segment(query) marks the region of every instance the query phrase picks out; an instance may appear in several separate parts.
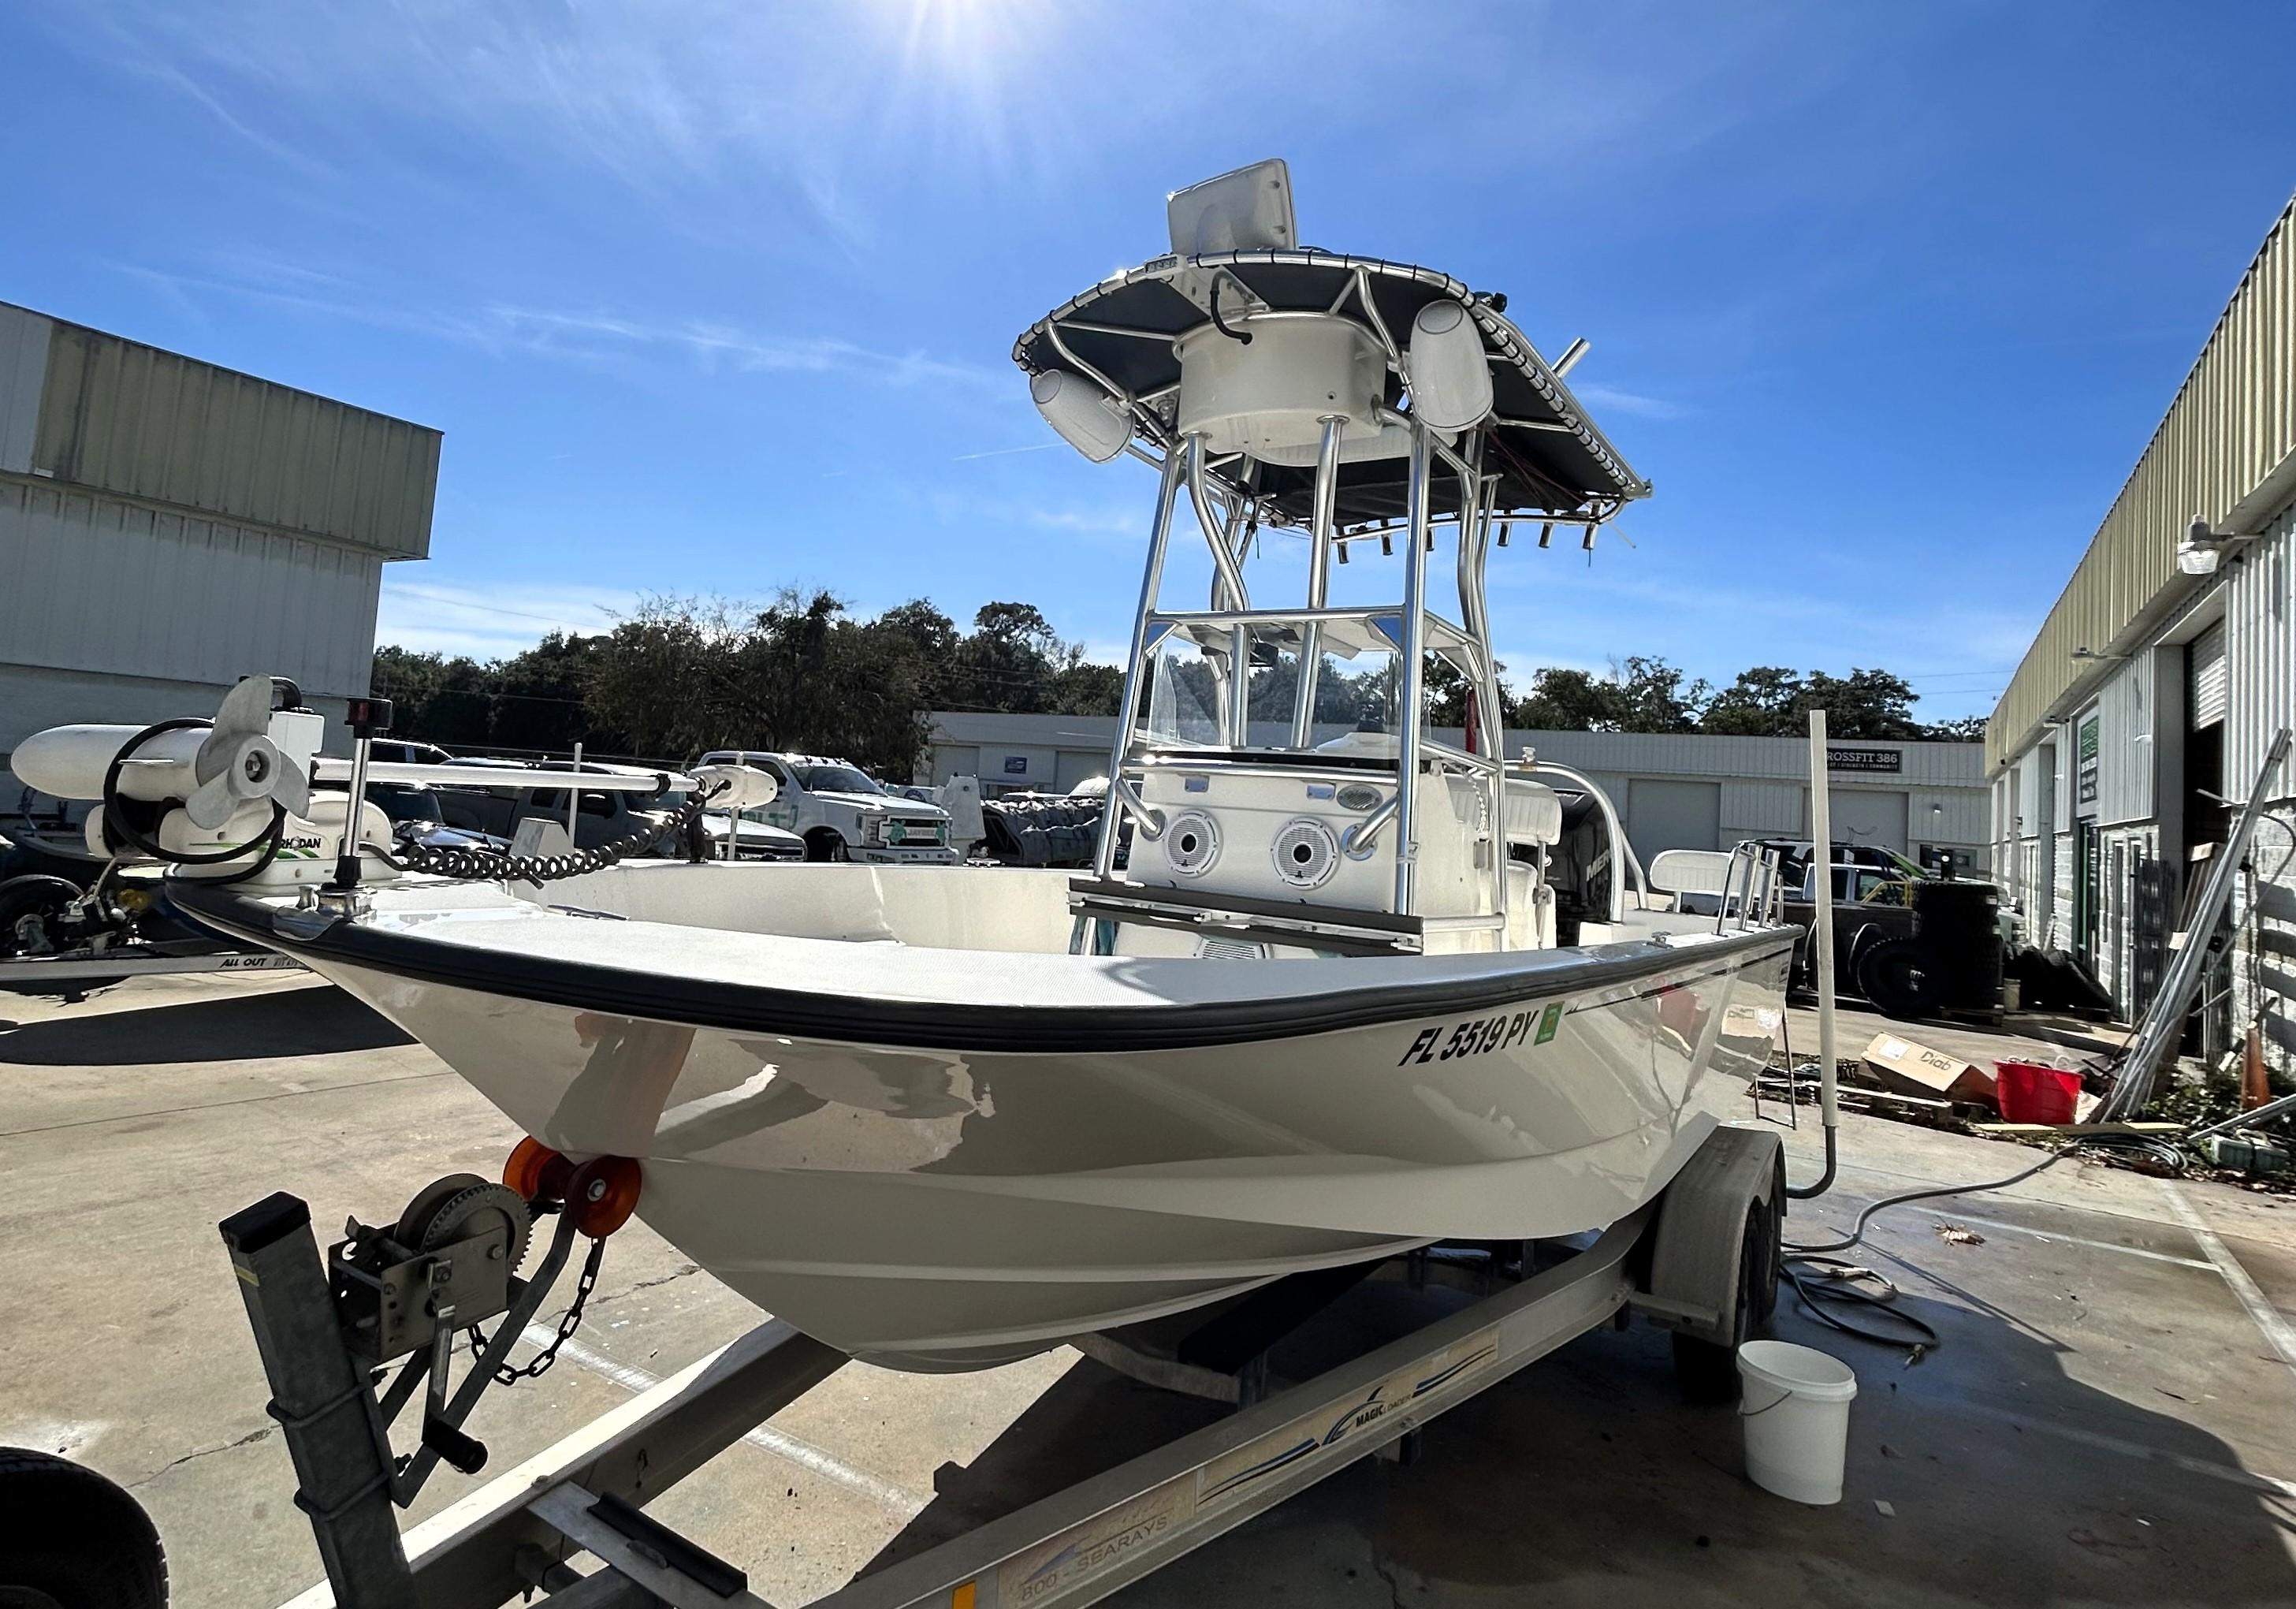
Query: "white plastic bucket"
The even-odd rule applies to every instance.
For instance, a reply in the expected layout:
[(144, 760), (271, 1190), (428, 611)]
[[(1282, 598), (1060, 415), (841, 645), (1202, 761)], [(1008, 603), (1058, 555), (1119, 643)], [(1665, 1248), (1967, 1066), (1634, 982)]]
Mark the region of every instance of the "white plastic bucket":
[(1775, 1494), (1808, 1505), (1831, 1505), (1840, 1501), (1842, 1492), (1849, 1406), (1858, 1391), (1855, 1373), (1845, 1362), (1813, 1349), (1775, 1341), (1759, 1340), (1742, 1343), (1735, 1355), (1742, 1384), (1741, 1413), (1747, 1474), (1758, 1485)]

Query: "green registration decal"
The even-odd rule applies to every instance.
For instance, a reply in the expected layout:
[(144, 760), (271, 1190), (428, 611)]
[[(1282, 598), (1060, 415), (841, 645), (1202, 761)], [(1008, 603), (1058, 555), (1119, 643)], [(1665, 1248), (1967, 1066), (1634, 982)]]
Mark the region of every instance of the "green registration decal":
[(1541, 1015), (1534, 1043), (1543, 1045), (1552, 1039), (1558, 1030), (1562, 1014), (1562, 1006), (1559, 1002), (1547, 1006)]

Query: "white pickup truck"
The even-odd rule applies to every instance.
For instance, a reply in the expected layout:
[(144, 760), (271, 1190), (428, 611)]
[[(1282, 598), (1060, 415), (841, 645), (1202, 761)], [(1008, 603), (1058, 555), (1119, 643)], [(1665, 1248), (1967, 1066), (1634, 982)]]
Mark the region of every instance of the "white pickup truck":
[(800, 835), (809, 861), (854, 861), (882, 865), (954, 865), (962, 858), (950, 841), (949, 813), (938, 805), (891, 795), (849, 761), (816, 756), (749, 751), (716, 751), (702, 756), (700, 764), (743, 764), (763, 769), (775, 777), (780, 792), (772, 804), (746, 814)]

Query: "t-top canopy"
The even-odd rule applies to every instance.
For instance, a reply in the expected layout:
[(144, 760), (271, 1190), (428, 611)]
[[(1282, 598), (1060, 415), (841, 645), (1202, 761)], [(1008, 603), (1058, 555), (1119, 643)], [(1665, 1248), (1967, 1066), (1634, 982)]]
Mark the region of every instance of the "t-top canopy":
[[(1422, 308), (1440, 298), (1461, 303), (1474, 321), (1492, 371), (1494, 402), (1482, 468), (1498, 476), (1494, 512), (1502, 514), (1605, 515), (1652, 489), (1621, 458), (1560, 378), (1504, 314), (1505, 298), (1476, 294), (1455, 278), (1422, 267), (1307, 249), (1263, 250), (1163, 257), (1115, 275), (1050, 313), (1019, 337), (1013, 357), (1030, 375), (1061, 371), (1119, 389), (1136, 406), (1133, 432), (1157, 447), (1169, 446), (1182, 365), (1176, 346), (1180, 337), (1217, 322), (1262, 312), (1336, 313), (1361, 320), (1391, 357)], [(1407, 460), (1374, 458), (1341, 464), (1335, 517), (1341, 525), (1398, 521), (1406, 514)], [(1296, 524), (1310, 520), (1315, 470), (1253, 461), (1261, 508)], [(1457, 476), (1439, 472), (1430, 479), (1434, 513), (1456, 513), (1461, 497)], [(1390, 361), (1385, 401), (1398, 406), (1404, 390)]]

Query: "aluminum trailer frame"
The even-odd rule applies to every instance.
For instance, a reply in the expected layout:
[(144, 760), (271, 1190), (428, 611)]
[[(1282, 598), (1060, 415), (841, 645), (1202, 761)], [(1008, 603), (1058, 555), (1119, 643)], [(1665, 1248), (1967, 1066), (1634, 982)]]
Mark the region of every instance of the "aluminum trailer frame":
[[(1578, 1336), (1636, 1311), (1711, 1349), (1730, 1346), (1767, 1311), (1775, 1257), (1750, 1269), (1738, 1254), (1756, 1211), (1773, 1235), (1784, 1206), (1781, 1145), (1774, 1133), (1718, 1129), (1664, 1193), (1558, 1264), (1339, 1366), (1244, 1406), (1236, 1413), (815, 1600), (819, 1609), (1038, 1609), (1093, 1603), (1220, 1536), (1358, 1459), (1382, 1451)], [(360, 1407), (373, 1402), (342, 1341), (307, 1214), (291, 1197), (272, 1197), (263, 1234), (234, 1235), (259, 1209), (227, 1220), (226, 1232), (299, 1475), (324, 1495), (295, 1498), (314, 1521), (332, 1580), (293, 1598), (284, 1609), (478, 1609), (540, 1588), (561, 1609), (668, 1603), (681, 1609), (770, 1609), (738, 1570), (644, 1516), (642, 1507), (835, 1372), (846, 1357), (774, 1319), (579, 1429), (403, 1535), (386, 1533), (389, 1476)], [(579, 1550), (601, 1562), (586, 1577), (563, 1562)], [(330, 1537), (356, 1526), (355, 1557)], [(1099, 1358), (1124, 1342), (1095, 1337)]]
[(271, 952), (240, 951), (193, 956), (160, 955), (128, 947), (111, 956), (67, 952), (54, 956), (0, 960), (0, 990), (23, 990), (96, 980), (114, 980), (144, 976), (305, 971), (299, 961)]

